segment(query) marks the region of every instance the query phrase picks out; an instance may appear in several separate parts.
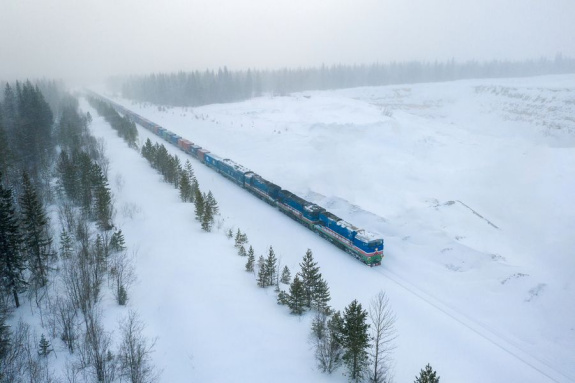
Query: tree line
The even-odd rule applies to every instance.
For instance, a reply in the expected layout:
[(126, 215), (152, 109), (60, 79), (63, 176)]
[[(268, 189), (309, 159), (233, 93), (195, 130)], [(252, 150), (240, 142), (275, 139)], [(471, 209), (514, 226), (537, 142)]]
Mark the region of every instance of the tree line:
[(496, 60), (484, 62), (476, 61), (457, 62), (453, 59), (445, 62), (422, 62), (418, 61), (381, 63), (374, 63), (370, 65), (338, 65), (304, 68), (268, 70), (253, 69), (232, 71), (225, 67), (215, 70), (169, 73), (157, 73), (146, 75), (112, 78), (109, 83), (116, 91), (120, 91), (123, 97), (143, 102), (149, 102), (160, 105), (181, 106), (197, 106), (216, 103), (237, 102), (266, 94), (281, 95), (309, 90), (325, 90), (367, 86), (375, 86), (427, 82), (436, 82), (475, 78), (512, 77), (522, 77), (549, 74), (575, 73), (575, 60), (559, 54), (553, 59), (542, 58), (535, 60), (513, 61), (504, 61)]

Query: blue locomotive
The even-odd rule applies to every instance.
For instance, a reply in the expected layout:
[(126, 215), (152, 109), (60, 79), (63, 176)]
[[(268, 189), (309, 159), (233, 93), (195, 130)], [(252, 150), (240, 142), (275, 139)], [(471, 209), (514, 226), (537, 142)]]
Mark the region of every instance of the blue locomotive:
[(383, 256), (384, 240), (376, 235), (365, 230), (356, 227), (340, 218), (318, 205), (310, 202), (279, 186), (228, 158), (223, 158), (129, 110), (120, 105), (90, 91), (90, 95), (108, 103), (120, 113), (129, 116), (133, 121), (174, 145), (238, 185), (269, 204), (276, 207), (285, 214), (318, 234), (343, 250), (351, 254), (364, 263), (370, 266), (380, 265)]

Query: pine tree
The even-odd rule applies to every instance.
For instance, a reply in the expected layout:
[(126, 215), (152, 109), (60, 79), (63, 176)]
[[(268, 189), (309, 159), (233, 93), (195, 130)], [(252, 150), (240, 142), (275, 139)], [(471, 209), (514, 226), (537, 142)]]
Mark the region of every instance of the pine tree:
[(231, 228), (226, 232), (226, 237), (229, 239), (233, 238), (233, 232)]
[(311, 306), (314, 290), (317, 286), (321, 278), (321, 275), (319, 271), (319, 267), (315, 261), (314, 261), (312, 252), (309, 248), (300, 264), (301, 270), (301, 274), (302, 282), (304, 286), (305, 294), (305, 306), (310, 308)]
[(254, 268), (255, 258), (253, 252), (250, 254), (248, 256), (247, 264), (246, 262), (245, 268), (247, 272), (254, 272)]
[(27, 173), (23, 174), (23, 193), (20, 199), (20, 205), (22, 213), (23, 250), (28, 261), (28, 267), (31, 273), (31, 278), (35, 287), (44, 287), (47, 282), (47, 275), (49, 268), (50, 261), (54, 258), (55, 254), (52, 250), (52, 239), (50, 235), (50, 228), (48, 218), (44, 207), (29, 179)]
[(241, 246), (238, 251), (238, 255), (241, 256), (247, 256), (247, 253), (244, 246)]
[(437, 372), (433, 370), (429, 363), (428, 363), (423, 371), (423, 368), (420, 372), (420, 373), (419, 377), (416, 377), (415, 383), (439, 383), (440, 378), (441, 377), (437, 376)]
[(52, 351), (50, 342), (45, 338), (44, 334), (42, 334), (40, 339), (39, 346), (38, 354), (43, 357), (47, 357), (51, 351)]
[(247, 244), (248, 241), (247, 234), (241, 232), (239, 228), (238, 227), (235, 238), (235, 242), (234, 246), (237, 248), (238, 248), (246, 244)]
[(126, 249), (126, 246), (124, 237), (121, 229), (119, 229), (112, 234), (109, 245), (110, 251), (118, 253)]
[(191, 180), (195, 179), (195, 175), (191, 162), (187, 158), (184, 166), (184, 170), (187, 175), (188, 175), (188, 178), (191, 182)]
[(343, 322), (339, 341), (342, 345), (344, 349), (343, 360), (348, 372), (348, 376), (352, 381), (359, 382), (364, 378), (367, 371), (369, 361), (368, 352), (370, 341), (368, 330), (369, 330), (369, 324), (367, 324), (367, 319), (368, 313), (363, 309), (361, 304), (354, 300), (346, 308), (343, 315)]
[(254, 253), (255, 253), (253, 248), (250, 244), (250, 246), (248, 250), (248, 254), (246, 255), (253, 257), (254, 257)]
[(0, 172), (6, 173), (8, 171), (8, 167), (11, 165), (12, 159), (11, 151), (7, 135), (3, 124), (2, 109), (0, 104)]
[(191, 182), (186, 172), (182, 172), (180, 176), (179, 188), (180, 198), (183, 202), (190, 202), (191, 198), (192, 190)]
[(207, 232), (210, 232), (214, 221), (214, 216), (213, 212), (212, 207), (208, 202), (207, 196), (204, 193), (203, 198), (205, 202), (204, 203), (204, 209), (201, 221), (201, 225), (203, 230)]
[(111, 190), (110, 189), (106, 178), (100, 166), (94, 163), (92, 166), (93, 180), (94, 189), (93, 194), (95, 198), (95, 203), (96, 219), (98, 227), (102, 230), (108, 231), (113, 228), (112, 219), (113, 210)]
[(12, 190), (3, 188), (2, 181), (2, 175), (0, 172), (0, 278), (6, 291), (13, 295), (15, 306), (19, 308), (20, 304), (18, 294), (25, 288), (26, 284), (24, 277), (25, 261), (20, 251), (21, 235), (13, 203)]
[(196, 192), (194, 200), (195, 206), (195, 211), (196, 219), (201, 222), (202, 222), (203, 217), (204, 213), (204, 200), (202, 194), (198, 189)]
[(328, 304), (331, 299), (329, 288), (326, 281), (321, 277), (313, 291), (311, 305), (311, 307), (319, 312), (329, 313), (330, 309)]
[(288, 295), (285, 291), (281, 290), (278, 293), (277, 299), (277, 303), (280, 305), (287, 305), (288, 303)]
[(68, 233), (68, 232), (63, 229), (60, 235), (60, 256), (64, 259), (69, 259), (72, 257), (73, 253), (73, 242), (71, 237)]
[(287, 265), (283, 267), (283, 269), (280, 282), (284, 284), (290, 284), (291, 280), (291, 274), (289, 269)]
[(276, 283), (277, 279), (277, 259), (273, 249), (270, 245), (268, 256), (266, 259), (266, 264), (265, 268), (267, 276), (266, 286), (272, 286)]
[(141, 152), (142, 156), (149, 162), (153, 162), (152, 161), (155, 156), (155, 151), (150, 139), (148, 138), (145, 143), (142, 147)]
[(268, 278), (268, 273), (266, 265), (266, 263), (263, 256), (259, 256), (261, 257), (258, 260), (258, 268), (257, 285), (260, 287), (264, 288), (267, 286)]
[(300, 315), (305, 311), (305, 291), (304, 286), (302, 282), (299, 277), (297, 273), (290, 287), (289, 294), (287, 300), (288, 306), (293, 314)]
[(206, 205), (209, 206), (212, 212), (212, 215), (215, 216), (219, 214), (219, 208), (217, 202), (214, 197), (211, 191), (209, 191), (206, 198), (205, 197)]

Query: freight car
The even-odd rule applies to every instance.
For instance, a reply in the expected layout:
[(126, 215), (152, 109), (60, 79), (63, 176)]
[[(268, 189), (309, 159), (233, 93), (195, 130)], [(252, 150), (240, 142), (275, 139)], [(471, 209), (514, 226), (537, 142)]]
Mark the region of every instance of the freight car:
[(88, 92), (91, 96), (108, 103), (120, 113), (126, 115), (138, 124), (197, 159), (209, 167), (269, 204), (276, 207), (285, 214), (321, 236), (366, 264), (372, 266), (380, 265), (383, 256), (384, 240), (376, 235), (347, 222), (318, 205), (308, 201), (287, 190), (283, 189), (270, 181), (228, 158), (223, 158), (196, 144), (162, 127), (112, 101), (105, 98), (93, 92)]

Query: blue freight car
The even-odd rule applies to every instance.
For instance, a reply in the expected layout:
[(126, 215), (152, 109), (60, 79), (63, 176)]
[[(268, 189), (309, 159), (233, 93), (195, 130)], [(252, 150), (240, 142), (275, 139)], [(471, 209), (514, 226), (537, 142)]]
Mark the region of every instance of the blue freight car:
[(226, 177), (230, 179), (238, 184), (243, 187), (245, 182), (245, 177), (246, 173), (250, 173), (251, 171), (243, 166), (234, 162), (230, 159), (224, 159), (219, 162), (218, 167), (219, 172)]
[(220, 165), (219, 165), (222, 160), (221, 157), (217, 156), (216, 154), (207, 152), (204, 156), (204, 161), (207, 166), (213, 169), (218, 170)]

